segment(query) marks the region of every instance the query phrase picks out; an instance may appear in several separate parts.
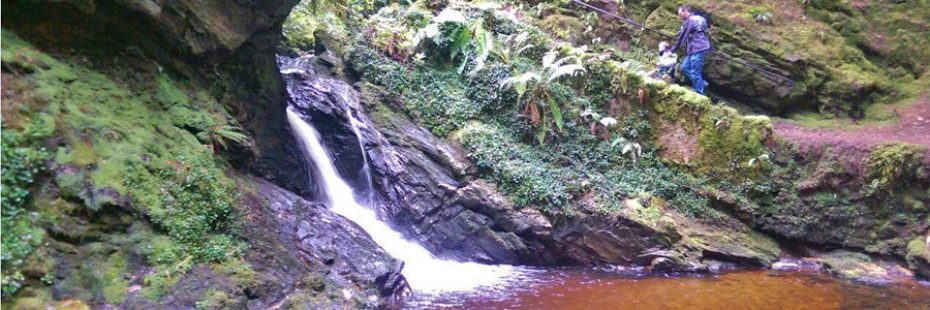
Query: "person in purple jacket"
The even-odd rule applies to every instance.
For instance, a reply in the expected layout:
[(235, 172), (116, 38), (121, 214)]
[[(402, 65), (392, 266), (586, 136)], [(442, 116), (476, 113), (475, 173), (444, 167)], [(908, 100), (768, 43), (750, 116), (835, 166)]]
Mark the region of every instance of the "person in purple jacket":
[(690, 6), (686, 4), (679, 7), (678, 12), (679, 17), (684, 21), (680, 31), (676, 42), (670, 50), (676, 52), (683, 44), (687, 44), (686, 55), (682, 62), (681, 67), (683, 74), (691, 81), (693, 89), (698, 93), (703, 94), (708, 83), (703, 79), (702, 74), (703, 64), (706, 53), (711, 50), (711, 45), (707, 33), (708, 24), (704, 17), (697, 14), (692, 14)]

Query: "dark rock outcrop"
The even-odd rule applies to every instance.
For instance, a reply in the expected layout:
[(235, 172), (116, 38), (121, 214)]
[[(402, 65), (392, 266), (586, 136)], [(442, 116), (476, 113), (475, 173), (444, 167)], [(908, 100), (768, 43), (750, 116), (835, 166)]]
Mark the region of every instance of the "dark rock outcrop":
[(365, 141), (371, 155), (373, 176), (376, 192), (380, 194), (385, 215), (393, 219), (395, 226), (439, 255), (456, 259), (495, 263), (553, 263), (559, 255), (544, 243), (551, 232), (551, 222), (538, 211), (531, 209), (517, 210), (489, 184), (479, 180), (471, 180), (465, 176), (474, 169), (461, 150), (446, 143), (409, 121), (405, 116), (393, 113), (380, 106), (374, 116), (374, 126), (381, 135), (381, 139)]
[[(306, 303), (294, 305), (304, 308), (327, 308), (340, 305), (316, 304), (336, 296), (349, 300), (349, 304), (379, 307), (397, 303), (407, 289), (406, 280), (399, 274), (404, 263), (389, 256), (359, 227), (350, 221), (330, 211), (323, 205), (308, 202), (294, 194), (266, 181), (251, 178), (248, 182), (255, 185), (255, 192), (247, 193), (243, 199), (247, 220), (243, 234), (249, 241), (253, 249), (247, 257), (257, 271), (268, 276), (269, 284), (274, 286), (262, 288), (261, 293), (285, 297), (283, 302), (302, 300), (295, 296), (321, 294), (320, 300), (306, 299)], [(322, 284), (307, 282), (308, 275), (321, 278)], [(261, 308), (271, 305), (262, 304)]]

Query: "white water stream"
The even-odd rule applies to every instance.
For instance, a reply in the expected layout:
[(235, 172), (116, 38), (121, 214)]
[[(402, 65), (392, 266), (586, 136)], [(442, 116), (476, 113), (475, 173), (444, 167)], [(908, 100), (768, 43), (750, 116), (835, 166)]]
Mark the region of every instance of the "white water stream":
[[(289, 107), (287, 111), (287, 117), (292, 129), (303, 144), (307, 157), (319, 169), (318, 177), (332, 210), (359, 225), (390, 255), (405, 262), (402, 272), (412, 289), (416, 292), (464, 291), (495, 284), (512, 276), (516, 271), (514, 267), (503, 265), (486, 265), (468, 262), (459, 262), (437, 258), (421, 245), (404, 239), (402, 235), (377, 218), (375, 212), (357, 201), (352, 189), (341, 177), (333, 164), (330, 154), (322, 143), (318, 132)], [(355, 128), (357, 122), (354, 118), (351, 125)]]

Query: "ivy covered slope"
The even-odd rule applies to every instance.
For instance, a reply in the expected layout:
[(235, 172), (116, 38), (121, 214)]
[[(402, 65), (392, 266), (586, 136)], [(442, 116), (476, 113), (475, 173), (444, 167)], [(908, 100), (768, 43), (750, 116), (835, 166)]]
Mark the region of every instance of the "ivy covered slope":
[[(518, 207), (540, 209), (554, 219), (578, 222), (578, 231), (596, 231), (603, 221), (612, 228), (628, 226), (648, 242), (618, 246), (646, 253), (649, 247), (672, 250), (634, 260), (649, 265), (651, 257), (669, 259), (676, 268), (694, 268), (715, 259), (767, 265), (781, 252), (774, 242), (725, 213), (713, 208), (709, 194), (718, 190), (720, 180), (748, 180), (764, 167), (747, 163), (765, 152), (765, 144), (772, 134), (767, 117), (746, 117), (690, 93), (686, 89), (660, 81), (644, 79), (633, 64), (611, 55), (552, 40), (546, 32), (494, 5), (478, 5), (456, 2), (440, 8), (431, 8), (420, 2), (409, 6), (390, 5), (373, 11), (358, 22), (363, 36), (352, 38), (351, 44), (331, 50), (348, 50), (348, 69), (369, 82), (361, 91), (385, 99), (380, 102), (398, 108), (435, 133), (464, 146), (480, 169), (479, 176), (493, 181)], [(677, 144), (676, 139), (688, 139), (690, 144), (676, 160), (663, 160), (662, 143)], [(603, 255), (611, 249), (595, 248), (591, 256)], [(716, 165), (721, 160), (734, 164)]]
[(581, 33), (591, 44), (582, 47), (577, 37), (561, 41), (560, 28), (545, 22), (547, 14), (564, 13), (559, 4), (541, 3), (543, 9), (520, 12), (515, 6), (488, 3), (477, 5), (454, 2), (444, 5), (417, 2), (409, 6), (397, 5), (372, 8), (345, 28), (360, 27), (358, 37), (347, 36), (344, 28), (319, 32), (327, 36), (342, 36), (331, 50), (347, 51), (348, 70), (371, 83), (363, 84), (362, 91), (407, 114), (436, 134), (463, 145), (480, 168), (479, 176), (493, 181), (518, 207), (538, 208), (553, 218), (577, 219), (593, 227), (603, 217), (617, 217), (653, 228), (653, 235), (690, 258), (688, 249), (718, 248), (743, 245), (743, 255), (764, 262), (777, 256), (779, 247), (753, 229), (803, 243), (827, 247), (842, 246), (911, 260), (911, 267), (922, 272), (920, 247), (907, 245), (928, 230), (928, 189), (923, 147), (893, 144), (876, 147), (870, 152), (843, 155), (848, 150), (802, 150), (775, 136), (768, 117), (746, 115), (680, 87), (646, 77), (652, 59), (642, 46), (632, 45), (627, 51), (599, 43), (623, 38), (596, 37), (599, 30), (617, 26), (599, 18), (572, 17), (595, 33)]
[[(3, 235), (2, 244), (3, 308), (40, 309), (61, 304), (82, 308), (107, 305), (125, 308), (149, 308), (157, 306), (215, 309), (276, 303), (292, 293), (292, 307), (329, 307), (342, 287), (357, 293), (355, 299), (337, 299), (346, 305), (379, 305), (382, 293), (391, 295), (399, 277), (400, 263), (386, 256), (375, 244), (349, 222), (272, 184), (235, 173), (220, 153), (232, 146), (250, 148), (250, 139), (208, 90), (195, 83), (164, 74), (154, 62), (138, 61), (128, 70), (111, 68), (82, 56), (51, 56), (38, 50), (5, 29), (2, 34), (3, 96)], [(317, 259), (287, 253), (316, 253), (333, 244), (341, 244), (347, 256), (379, 264), (367, 267), (358, 263), (326, 265)], [(310, 226), (319, 237), (305, 242), (294, 235), (297, 225)], [(327, 275), (329, 269), (352, 268)], [(279, 274), (285, 268), (294, 274)]]

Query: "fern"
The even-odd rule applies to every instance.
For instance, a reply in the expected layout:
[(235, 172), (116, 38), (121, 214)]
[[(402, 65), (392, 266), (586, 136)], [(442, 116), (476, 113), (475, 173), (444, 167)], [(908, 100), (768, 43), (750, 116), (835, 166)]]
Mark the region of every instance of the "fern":
[[(554, 124), (559, 133), (564, 130), (564, 119), (560, 104), (548, 93), (549, 84), (556, 83), (560, 78), (577, 76), (586, 72), (584, 66), (579, 63), (580, 59), (576, 56), (566, 56), (558, 59), (558, 53), (550, 51), (544, 55), (541, 61), (542, 66), (539, 70), (526, 72), (512, 76), (502, 81), (501, 88), (513, 88), (518, 94), (517, 102), (524, 104), (524, 113), (533, 125), (538, 126), (536, 138), (542, 145)], [(545, 110), (539, 103), (544, 100)], [(545, 120), (551, 119), (551, 125)]]

